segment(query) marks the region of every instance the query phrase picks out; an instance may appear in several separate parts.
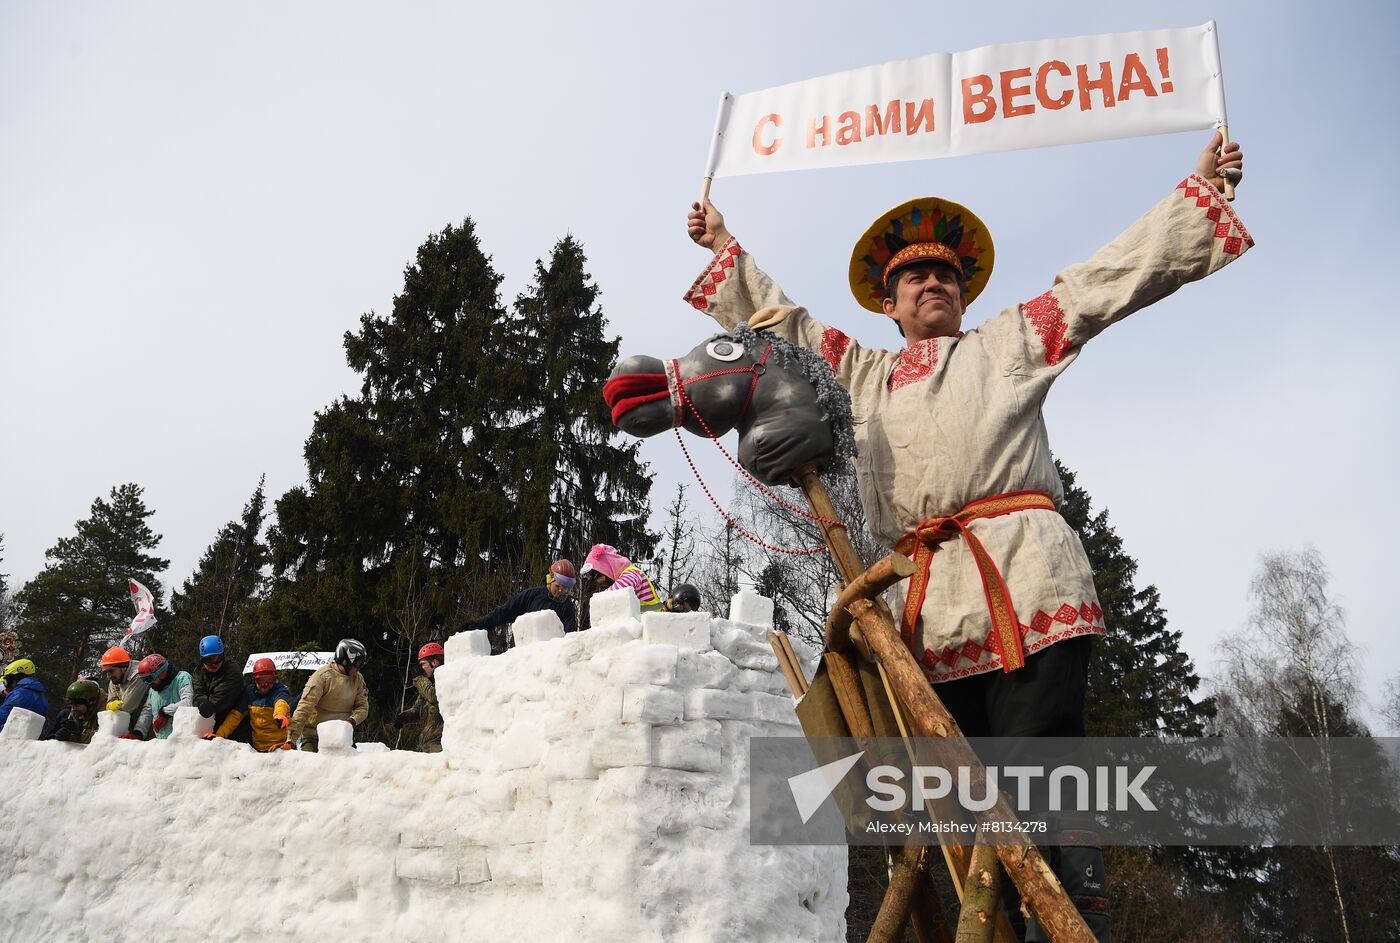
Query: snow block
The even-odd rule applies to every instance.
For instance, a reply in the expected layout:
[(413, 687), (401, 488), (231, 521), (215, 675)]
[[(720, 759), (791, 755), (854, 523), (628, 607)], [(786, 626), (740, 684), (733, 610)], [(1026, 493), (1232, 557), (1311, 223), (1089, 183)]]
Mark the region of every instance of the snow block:
[(459, 881), (458, 864), (445, 850), (440, 848), (424, 848), (422, 849), (400, 849), (397, 856), (395, 871), (400, 878), (412, 881), (423, 881), (445, 885), (456, 885)]
[(46, 720), (44, 716), (21, 707), (13, 707), (9, 715), (4, 728), (0, 730), (0, 739), (11, 741), (16, 740), (38, 740), (42, 733)]
[(389, 745), (381, 742), (363, 742), (355, 745), (356, 752), (362, 754), (389, 753), (390, 749)]
[(591, 746), (591, 759), (594, 766), (600, 770), (608, 768), (638, 766), (650, 766), (653, 761), (653, 745), (650, 726), (643, 724), (629, 724), (595, 730), (592, 735)]
[(697, 652), (680, 649), (678, 655), (677, 673), (675, 683), (679, 687), (687, 689), (700, 688), (728, 688), (733, 685), (737, 670), (731, 661), (721, 653), (716, 651)]
[(764, 631), (773, 624), (774, 610), (773, 600), (749, 591), (739, 591), (731, 599), (728, 619), (753, 627), (764, 627)]
[(709, 719), (723, 720), (732, 719), (751, 719), (754, 708), (749, 696), (741, 692), (729, 690), (702, 689), (688, 692), (685, 701), (684, 716), (686, 720)]
[(613, 726), (621, 723), (623, 698), (623, 690), (619, 687), (608, 687), (599, 692), (595, 698), (592, 713), (593, 726), (598, 728)]
[(606, 590), (589, 598), (589, 623), (591, 627), (598, 628), (623, 624), (630, 620), (638, 620), (640, 616), (640, 604), (635, 594), (630, 589)]
[(484, 630), (472, 630), (456, 633), (448, 638), (444, 645), (444, 656), (446, 663), (469, 657), (489, 656), (491, 651), (488, 632)]
[(679, 649), (671, 645), (649, 645), (644, 642), (634, 642), (623, 646), (613, 659), (607, 677), (608, 683), (618, 685), (637, 684), (669, 685), (675, 680)]
[(681, 692), (654, 685), (630, 685), (623, 690), (621, 716), (623, 723), (676, 724), (682, 719), (684, 712), (684, 697)]
[(98, 729), (93, 738), (95, 742), (101, 739), (118, 738), (130, 731), (131, 715), (124, 711), (101, 710), (97, 715)]
[(753, 692), (748, 696), (752, 699), (753, 707), (753, 718), (765, 722), (793, 725), (797, 723), (793, 698), (759, 692)]
[(655, 766), (697, 772), (719, 772), (722, 765), (721, 725), (715, 720), (702, 720), (671, 727), (659, 727), (654, 731), (655, 741)]
[(594, 767), (591, 757), (591, 746), (590, 742), (556, 741), (549, 744), (543, 760), (543, 774), (549, 780), (586, 780), (596, 778), (598, 770)]
[(563, 637), (565, 633), (558, 615), (551, 609), (521, 615), (513, 624), (512, 633), (516, 646), (519, 647)]
[(338, 720), (331, 720), (317, 724), (318, 753), (344, 753), (350, 751), (353, 745), (353, 727), (348, 721)]
[(675, 645), (684, 650), (707, 651), (713, 647), (711, 640), (710, 616), (705, 613), (674, 613), (650, 612), (641, 617), (642, 639), (651, 644), (666, 644)]
[(206, 733), (212, 733), (214, 729), (214, 717), (203, 717), (198, 709), (192, 706), (178, 706), (172, 721), (170, 739), (199, 739)]
[(747, 627), (728, 620), (717, 620), (714, 629), (714, 646), (738, 667), (764, 671), (778, 671), (778, 664), (765, 630), (761, 635)]

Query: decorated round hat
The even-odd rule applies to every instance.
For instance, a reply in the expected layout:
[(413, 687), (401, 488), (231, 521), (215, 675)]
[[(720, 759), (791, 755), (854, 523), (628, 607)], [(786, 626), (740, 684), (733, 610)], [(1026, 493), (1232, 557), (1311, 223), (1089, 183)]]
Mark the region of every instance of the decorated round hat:
[(994, 246), (987, 228), (977, 216), (960, 204), (936, 197), (922, 197), (900, 204), (879, 217), (857, 241), (852, 254), (849, 276), (852, 291), (861, 307), (881, 313), (886, 280), (900, 269), (920, 261), (940, 261), (955, 267), (963, 277), (966, 304), (970, 304), (986, 285), (993, 267)]

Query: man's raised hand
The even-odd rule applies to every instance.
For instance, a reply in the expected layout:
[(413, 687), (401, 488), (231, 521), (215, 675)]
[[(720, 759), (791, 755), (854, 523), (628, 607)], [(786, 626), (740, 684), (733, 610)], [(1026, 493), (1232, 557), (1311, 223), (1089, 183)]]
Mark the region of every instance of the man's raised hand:
[(1227, 179), (1233, 185), (1238, 186), (1243, 176), (1243, 153), (1238, 142), (1231, 142), (1221, 150), (1223, 136), (1217, 129), (1206, 149), (1199, 156), (1195, 171), (1197, 175), (1205, 179), (1219, 190), (1223, 190)]
[(730, 235), (725, 227), (723, 215), (707, 198), (702, 209), (700, 202), (693, 203), (687, 218), (688, 236), (699, 245), (717, 252), (729, 241)]

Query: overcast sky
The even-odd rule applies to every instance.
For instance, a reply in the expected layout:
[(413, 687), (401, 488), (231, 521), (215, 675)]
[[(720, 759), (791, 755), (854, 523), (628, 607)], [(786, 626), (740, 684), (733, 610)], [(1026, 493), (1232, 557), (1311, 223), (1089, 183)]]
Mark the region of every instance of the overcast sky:
[[(0, 7), (0, 503), (4, 571), (16, 588), (43, 567), (43, 553), (117, 483), (141, 483), (171, 564), (166, 586), (183, 581), (219, 526), (236, 515), (264, 472), (272, 499), (305, 478), (301, 449), (316, 410), (358, 387), (340, 343), (364, 311), (389, 312), (405, 266), (426, 235), (471, 216), (512, 300), (552, 245), (568, 231), (581, 239), (623, 354), (677, 355), (705, 337), (711, 324), (679, 299), (708, 257), (684, 238), (684, 212), (698, 190), (719, 91), (749, 91), (882, 61), (1018, 40), (1218, 23), (1232, 134), (1245, 147), (1247, 177), (1235, 206), (1258, 245), (1246, 258), (1101, 335), (1056, 385), (1045, 408), (1053, 447), (1112, 520), (1203, 673), (1215, 668), (1217, 639), (1246, 621), (1248, 584), (1261, 551), (1315, 544), (1331, 567), (1372, 700), (1400, 664), (1389, 597), (1400, 511), (1386, 489), (1396, 476), (1395, 357), (1400, 326), (1385, 286), (1396, 265), (1395, 129), (1384, 104), (1400, 78), (1393, 43), (1400, 17), (1388, 4), (1218, 3), (1004, 3), (976, 8), (928, 1), (878, 4), (371, 4), (7, 3)], [(722, 179), (712, 191), (732, 230), (794, 298), (869, 346), (898, 346), (889, 324), (857, 308), (844, 282), (851, 243), (875, 215), (908, 197), (935, 192), (973, 207), (996, 237), (997, 270), (965, 327), (1045, 290), (1058, 269), (1091, 255), (1190, 172), (1205, 132), (946, 160)], [(658, 509), (690, 474), (669, 436), (645, 443)], [(727, 486), (727, 464), (706, 454), (704, 474)]]

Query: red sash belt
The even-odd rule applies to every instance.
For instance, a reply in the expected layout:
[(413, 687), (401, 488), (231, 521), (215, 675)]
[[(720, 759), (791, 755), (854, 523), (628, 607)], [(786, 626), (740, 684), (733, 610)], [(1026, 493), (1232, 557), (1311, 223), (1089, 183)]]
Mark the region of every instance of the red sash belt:
[(901, 624), (903, 636), (911, 651), (915, 651), (915, 630), (926, 593), (933, 556), (939, 544), (960, 535), (965, 539), (979, 570), (994, 635), (999, 646), (1003, 669), (1008, 672), (1022, 667), (1025, 660), (1018, 623), (1007, 586), (989, 554), (966, 525), (975, 520), (991, 518), (1029, 509), (1057, 510), (1049, 495), (1035, 491), (1018, 491), (976, 500), (949, 516), (924, 520), (896, 543), (895, 550), (912, 558), (916, 569), (910, 579)]

